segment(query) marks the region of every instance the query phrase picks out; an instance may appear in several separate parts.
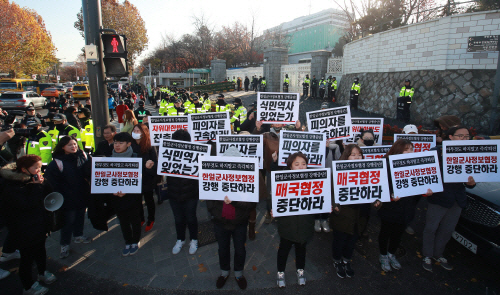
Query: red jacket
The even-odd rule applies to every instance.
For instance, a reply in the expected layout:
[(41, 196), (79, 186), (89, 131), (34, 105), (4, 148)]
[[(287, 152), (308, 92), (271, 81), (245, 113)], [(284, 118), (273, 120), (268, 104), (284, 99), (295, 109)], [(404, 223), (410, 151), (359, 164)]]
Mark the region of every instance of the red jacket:
[(119, 123), (123, 123), (124, 122), (123, 119), (124, 112), (129, 109), (126, 105), (122, 104), (124, 105), (119, 105), (116, 107), (116, 111)]

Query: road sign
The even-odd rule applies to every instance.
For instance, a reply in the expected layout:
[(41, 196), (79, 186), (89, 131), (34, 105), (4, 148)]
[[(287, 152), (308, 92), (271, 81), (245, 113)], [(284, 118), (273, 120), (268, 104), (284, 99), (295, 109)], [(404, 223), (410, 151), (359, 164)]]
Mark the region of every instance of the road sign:
[(37, 75), (36, 74), (32, 74), (32, 79), (36, 79)]
[(479, 36), (469, 37), (468, 40), (468, 45), (467, 52), (471, 52), (492, 51), (499, 51), (499, 40), (500, 35), (490, 35), (488, 36)]
[(57, 76), (57, 81), (61, 80), (60, 79), (60, 76), (58, 74)]
[(85, 49), (86, 61), (89, 62), (96, 62), (98, 61), (98, 57), (97, 46), (95, 45), (85, 45)]

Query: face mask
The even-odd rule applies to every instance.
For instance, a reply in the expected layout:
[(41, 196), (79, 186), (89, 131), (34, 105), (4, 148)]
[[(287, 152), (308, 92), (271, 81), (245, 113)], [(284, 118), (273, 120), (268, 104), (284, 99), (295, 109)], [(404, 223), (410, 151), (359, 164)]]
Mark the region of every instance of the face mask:
[(66, 126), (63, 124), (56, 124), (56, 126), (55, 126), (58, 131), (60, 132), (64, 130)]
[(136, 140), (141, 138), (141, 133), (134, 133), (133, 131), (132, 135), (133, 139), (137, 139)]
[(373, 146), (374, 142), (374, 140), (364, 140), (364, 144), (367, 146)]

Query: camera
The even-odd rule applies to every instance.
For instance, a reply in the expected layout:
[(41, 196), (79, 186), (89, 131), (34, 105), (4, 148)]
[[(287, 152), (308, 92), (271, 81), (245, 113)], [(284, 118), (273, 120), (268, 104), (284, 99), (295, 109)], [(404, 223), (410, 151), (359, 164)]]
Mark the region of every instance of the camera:
[(37, 133), (37, 129), (35, 128), (30, 127), (25, 129), (23, 128), (13, 128), (13, 126), (11, 125), (4, 125), (0, 131), (6, 131), (12, 129), (14, 130), (16, 136), (18, 136), (29, 137), (29, 136)]

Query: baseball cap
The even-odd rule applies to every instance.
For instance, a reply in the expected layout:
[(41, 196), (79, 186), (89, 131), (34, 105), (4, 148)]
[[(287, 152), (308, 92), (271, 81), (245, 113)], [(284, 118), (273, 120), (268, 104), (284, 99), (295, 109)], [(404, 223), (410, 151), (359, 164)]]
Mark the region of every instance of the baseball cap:
[(216, 97), (219, 98), (224, 98), (224, 95), (222, 94), (220, 94)]
[(65, 115), (64, 114), (56, 113), (53, 118), (52, 120), (55, 121), (63, 121), (67, 119)]
[(180, 99), (176, 99), (175, 98), (174, 103), (181, 103), (181, 100)]
[(27, 123), (27, 127), (35, 127), (39, 125), (41, 125), (41, 123), (40, 119), (36, 118), (30, 118), (30, 119)]
[(418, 133), (418, 129), (415, 125), (411, 124), (408, 124), (410, 125), (406, 125), (403, 129), (403, 133), (406, 134), (408, 134), (412, 132), (416, 133), (417, 135)]
[(36, 109), (32, 106), (28, 106), (26, 109), (26, 111), (32, 111)]
[(241, 98), (235, 98), (234, 103), (237, 103), (241, 104), (242, 102)]

